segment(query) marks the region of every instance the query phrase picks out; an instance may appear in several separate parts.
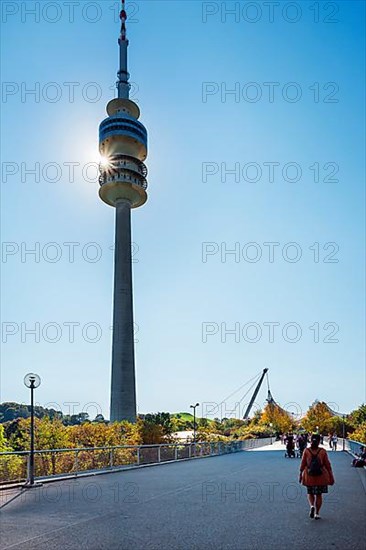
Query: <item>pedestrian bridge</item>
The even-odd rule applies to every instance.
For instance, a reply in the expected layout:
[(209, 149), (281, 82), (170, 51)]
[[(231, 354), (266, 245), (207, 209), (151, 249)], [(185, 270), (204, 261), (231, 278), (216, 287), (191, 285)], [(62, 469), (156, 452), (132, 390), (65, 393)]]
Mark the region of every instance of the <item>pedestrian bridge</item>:
[(32, 550), (73, 549), (99, 550), (104, 549), (142, 550), (149, 549), (189, 550), (193, 549), (282, 550), (287, 546), (307, 550), (314, 546), (322, 550), (329, 549), (363, 550), (365, 546), (365, 471), (350, 467), (351, 457), (347, 452), (329, 452), (336, 483), (325, 497), (320, 521), (309, 520), (305, 488), (298, 484), (299, 459), (284, 459), (284, 447), (280, 442), (244, 452), (166, 463), (160, 465), (53, 482), (28, 490), (18, 488), (2, 492), (3, 503), (7, 502), (1, 510), (1, 548)]

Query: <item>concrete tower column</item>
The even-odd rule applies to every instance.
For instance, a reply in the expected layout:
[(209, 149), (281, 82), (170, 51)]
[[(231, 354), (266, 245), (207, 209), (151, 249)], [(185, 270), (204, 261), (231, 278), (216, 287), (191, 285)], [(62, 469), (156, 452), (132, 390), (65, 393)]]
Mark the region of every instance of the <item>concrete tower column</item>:
[(129, 201), (121, 199), (116, 202), (115, 249), (114, 298), (113, 321), (112, 368), (110, 421), (115, 421), (123, 419), (132, 422), (136, 421), (135, 361), (134, 352), (133, 290), (132, 283), (131, 244), (131, 205)]

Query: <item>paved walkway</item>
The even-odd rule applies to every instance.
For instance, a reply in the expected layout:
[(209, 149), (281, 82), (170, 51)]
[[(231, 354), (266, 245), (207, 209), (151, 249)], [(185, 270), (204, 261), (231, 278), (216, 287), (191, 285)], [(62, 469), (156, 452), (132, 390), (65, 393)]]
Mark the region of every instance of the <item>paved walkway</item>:
[(267, 449), (183, 462), (48, 484), (40, 488), (29, 490), (5, 506), (1, 511), (1, 549), (13, 548), (21, 550), (74, 550), (78, 549), (99, 550), (115, 549), (128, 550), (194, 550), (198, 549), (265, 550), (282, 550), (287, 547), (304, 550), (314, 547), (323, 550), (332, 549), (365, 550), (365, 490), (360, 476), (366, 473), (350, 467), (351, 457), (345, 453), (330, 453), (336, 480), (336, 484), (325, 497), (321, 521), (309, 520), (305, 490), (297, 483), (299, 459), (284, 459), (283, 450), (275, 451), (277, 445)]

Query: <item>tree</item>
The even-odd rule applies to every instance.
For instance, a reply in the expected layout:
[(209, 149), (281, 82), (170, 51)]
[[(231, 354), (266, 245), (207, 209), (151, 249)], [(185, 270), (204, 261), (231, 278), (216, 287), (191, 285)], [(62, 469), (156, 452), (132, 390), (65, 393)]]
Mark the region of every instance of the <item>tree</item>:
[[(5, 431), (5, 435), (11, 447), (16, 451), (22, 451), (29, 450), (30, 445), (29, 420), (22, 418), (18, 418), (15, 420), (11, 421), (4, 424)], [(38, 421), (35, 419), (35, 423)]]
[(89, 414), (85, 412), (75, 414), (71, 415), (64, 415), (63, 418), (63, 423), (67, 426), (71, 426), (80, 425), (84, 423), (89, 422)]
[[(67, 430), (59, 419), (50, 419), (48, 416), (41, 419), (35, 418), (35, 450), (49, 450), (63, 448), (68, 448), (72, 445), (68, 435)], [(30, 447), (30, 418), (19, 418), (5, 425), (7, 434), (11, 445), (15, 451), (29, 451)], [(63, 472), (63, 465), (66, 458), (66, 454), (53, 453), (36, 455), (35, 465), (36, 467), (36, 475), (45, 475), (59, 473)]]
[(305, 429), (309, 432), (314, 432), (318, 430), (321, 433), (327, 433), (331, 429), (333, 416), (325, 402), (315, 401), (310, 407), (307, 412), (305, 417), (302, 420), (302, 424)]
[(254, 425), (260, 424), (262, 415), (262, 413), (261, 409), (257, 409), (254, 413), (254, 414), (250, 421), (251, 424)]
[(208, 428), (209, 424), (209, 422), (207, 418), (199, 418), (198, 421), (198, 427), (201, 428)]
[[(23, 469), (24, 464), (22, 460), (19, 456), (11, 455), (0, 456), (0, 481), (5, 481), (17, 479), (21, 478), (23, 474), (24, 468)], [(4, 426), (0, 425), (0, 452), (12, 452), (13, 450), (6, 439), (5, 434)]]
[[(47, 416), (36, 422), (35, 433), (35, 445), (37, 449), (60, 449), (69, 448), (71, 443), (68, 431), (61, 421), (58, 419), (51, 419)], [(28, 423), (30, 428), (30, 421), (27, 421)]]
[(4, 452), (9, 451), (11, 450), (9, 445), (5, 436), (5, 431), (3, 426), (1, 424), (0, 426), (0, 452)]
[(166, 441), (163, 427), (159, 424), (145, 419), (146, 420), (138, 420), (137, 422), (142, 440), (142, 444), (146, 445), (151, 444), (160, 444)]
[[(59, 419), (52, 419), (48, 417), (44, 417), (36, 422), (35, 429), (35, 447), (40, 450), (44, 449), (48, 450), (71, 448), (71, 443), (67, 429)], [(68, 464), (70, 457), (67, 453), (49, 453), (39, 455), (38, 462), (36, 459), (36, 467), (38, 463), (39, 473), (45, 475), (49, 473), (53, 475), (57, 473), (63, 473), (69, 469)], [(30, 427), (30, 420), (26, 419), (29, 424)], [(51, 467), (51, 472), (48, 471)]]
[(362, 422), (364, 423), (359, 424), (355, 431), (352, 434), (351, 439), (355, 441), (357, 441), (361, 443), (366, 444), (366, 422)]
[(173, 430), (173, 426), (172, 419), (169, 413), (162, 412), (162, 413), (158, 412), (157, 414), (146, 414), (144, 417), (144, 421), (150, 424), (156, 424), (162, 426), (163, 434), (168, 436), (172, 434)]
[(269, 427), (272, 423), (272, 431), (280, 433), (286, 433), (290, 431), (295, 428), (294, 420), (291, 414), (284, 410), (278, 405), (275, 403), (268, 403), (265, 408), (262, 414), (261, 419), (261, 423)]
[(366, 404), (362, 404), (358, 408), (351, 412), (347, 419), (350, 426), (347, 426), (347, 431), (351, 433), (351, 439), (361, 442), (366, 444)]
[(366, 422), (366, 404), (362, 404), (358, 409), (356, 409), (350, 413), (349, 418), (349, 419), (353, 426), (357, 428), (357, 426), (361, 425)]
[[(14, 402), (5, 402), (0, 405), (0, 422), (3, 423), (18, 419), (19, 418), (30, 418), (30, 405), (16, 403)], [(62, 418), (62, 412), (54, 409), (47, 409), (35, 404), (34, 411), (35, 417), (40, 418), (47, 416), (51, 418)]]

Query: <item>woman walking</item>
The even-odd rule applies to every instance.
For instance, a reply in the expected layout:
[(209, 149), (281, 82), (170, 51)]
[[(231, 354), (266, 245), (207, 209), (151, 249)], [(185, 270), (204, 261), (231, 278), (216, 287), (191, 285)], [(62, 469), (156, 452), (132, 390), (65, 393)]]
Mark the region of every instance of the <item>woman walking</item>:
[(319, 514), (322, 504), (322, 494), (328, 492), (328, 485), (334, 485), (334, 478), (330, 462), (326, 450), (319, 447), (320, 441), (320, 437), (317, 433), (311, 436), (311, 446), (306, 449), (303, 454), (300, 469), (300, 473), (299, 482), (307, 487), (308, 498), (310, 506), (310, 518), (321, 519)]

